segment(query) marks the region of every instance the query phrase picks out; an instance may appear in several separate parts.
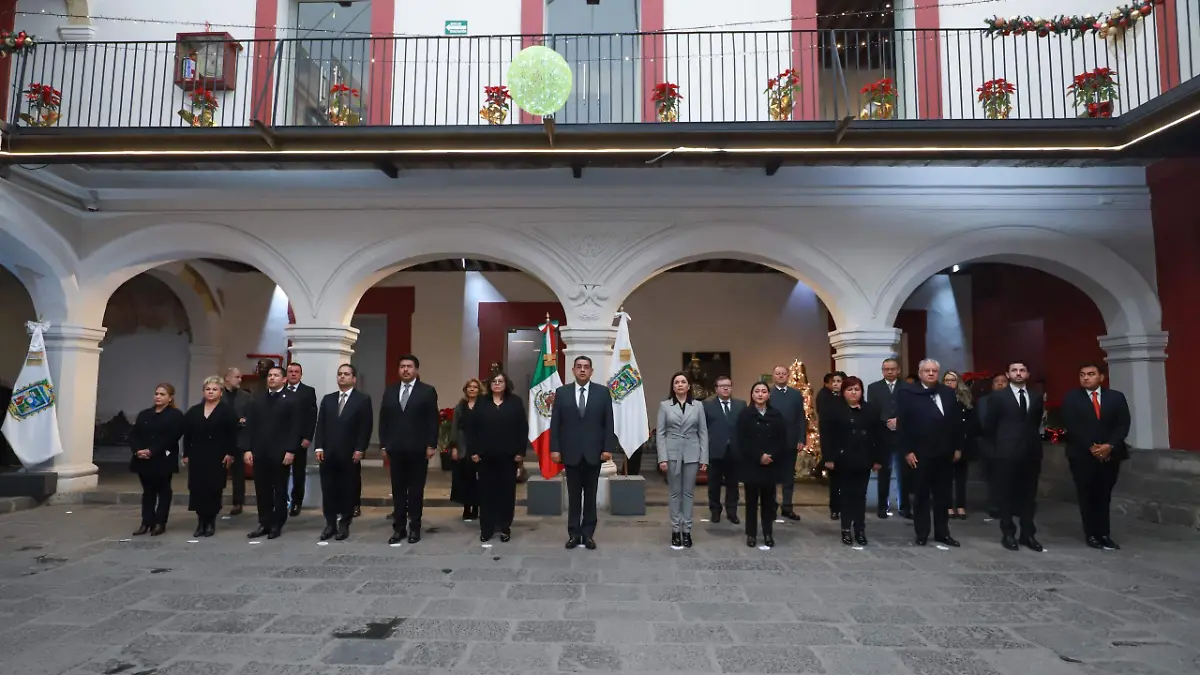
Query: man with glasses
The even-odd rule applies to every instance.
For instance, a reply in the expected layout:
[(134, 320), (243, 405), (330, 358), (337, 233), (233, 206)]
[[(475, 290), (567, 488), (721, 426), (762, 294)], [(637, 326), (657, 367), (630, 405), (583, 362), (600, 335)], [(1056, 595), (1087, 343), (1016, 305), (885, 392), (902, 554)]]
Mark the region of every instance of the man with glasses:
[[(709, 509), (712, 523), (720, 523), (723, 506), (730, 522), (736, 525), (740, 522), (737, 514), (739, 497), (736, 469), (738, 461), (736, 423), (739, 413), (748, 406), (746, 401), (732, 398), (732, 382), (729, 376), (721, 375), (715, 381), (716, 396), (702, 402), (707, 422), (709, 449), (709, 460), (707, 478)], [(725, 487), (725, 497), (722, 503), (721, 495), (722, 487)]]

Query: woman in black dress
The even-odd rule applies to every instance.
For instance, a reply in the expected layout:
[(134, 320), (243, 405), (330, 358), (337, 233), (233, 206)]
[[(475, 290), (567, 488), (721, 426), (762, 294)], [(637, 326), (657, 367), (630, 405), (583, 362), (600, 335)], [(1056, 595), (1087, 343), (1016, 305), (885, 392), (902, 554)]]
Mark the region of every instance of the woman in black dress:
[(183, 432), (183, 414), (177, 409), (174, 398), (175, 390), (170, 383), (160, 383), (154, 390), (154, 406), (140, 412), (130, 433), (129, 440), (132, 453), (130, 471), (138, 474), (143, 489), (141, 526), (132, 534), (140, 535), (150, 532), (153, 537), (164, 533), (172, 498), (171, 482), (173, 474), (179, 471), (179, 442)]
[(842, 542), (847, 545), (865, 546), (868, 542), (865, 536), (865, 503), (871, 472), (879, 470), (886, 454), (882, 446), (882, 434), (886, 427), (875, 407), (863, 400), (864, 386), (860, 378), (852, 376), (844, 379), (841, 389), (843, 405), (829, 406), (821, 421), (824, 458), (827, 466), (838, 476), (840, 504), (837, 508), (840, 514)]
[(204, 381), (203, 401), (189, 409), (184, 418), (183, 449), (183, 463), (188, 469), (189, 509), (197, 514), (198, 526), (193, 536), (212, 536), (215, 531), (215, 520), (221, 509), (227, 471), (234, 461), (233, 454), (227, 454), (235, 448), (239, 425), (239, 418), (233, 406), (222, 401), (222, 379), (212, 375)]
[(454, 409), (449, 442), (451, 458), (455, 463), (452, 477), (451, 500), (463, 506), (462, 521), (469, 521), (480, 518), (478, 481), (479, 477), (479, 465), (470, 459), (468, 435), (469, 420), (473, 413), (478, 398), (483, 388), (479, 379), (470, 378), (462, 389), (464, 396)]
[(966, 492), (969, 470), (969, 464), (974, 458), (978, 439), (982, 432), (975, 410), (975, 405), (969, 385), (963, 381), (957, 371), (948, 370), (942, 378), (943, 383), (955, 391), (955, 396), (960, 405), (962, 417), (962, 423), (960, 427), (964, 432), (963, 449), (953, 465), (952, 474), (951, 504), (949, 510), (949, 518), (966, 520)]
[[(826, 426), (826, 419), (843, 405), (842, 396), (843, 381), (848, 376), (840, 370), (824, 375), (823, 386), (815, 398), (815, 406), (818, 418), (818, 429), (819, 437), (824, 439), (827, 433)], [(837, 471), (829, 466), (831, 462), (825, 462), (826, 467), (825, 471), (828, 487), (830, 518), (835, 521), (840, 519), (840, 492), (839, 475)]]
[[(774, 457), (786, 455), (787, 428), (782, 413), (770, 406), (770, 388), (763, 381), (753, 384), (750, 395), (751, 403), (739, 414), (736, 424), (739, 456), (739, 474), (744, 485), (745, 503), (745, 529), (748, 547), (755, 547), (758, 528), (757, 516), (761, 513), (763, 539), (765, 546), (774, 547), (772, 528), (776, 507), (776, 487), (783, 479), (780, 468), (775, 464)], [(792, 480), (788, 474), (785, 479)]]
[(518, 397), (514, 395), (512, 383), (504, 372), (497, 372), (489, 381), (490, 395), (478, 400), (471, 416), (468, 437), (470, 460), (479, 467), (480, 522), (481, 542), (488, 542), (498, 529), (502, 542), (510, 541), (515, 508), (517, 471), (524, 460), (529, 443), (526, 411)]

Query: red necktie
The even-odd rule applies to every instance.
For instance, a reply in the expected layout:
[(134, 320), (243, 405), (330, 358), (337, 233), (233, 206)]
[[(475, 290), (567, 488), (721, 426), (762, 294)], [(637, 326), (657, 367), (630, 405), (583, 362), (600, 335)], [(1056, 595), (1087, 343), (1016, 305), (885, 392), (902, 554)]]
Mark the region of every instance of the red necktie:
[(1099, 395), (1098, 391), (1092, 391), (1092, 403), (1097, 419), (1101, 419), (1101, 405), (1099, 399)]

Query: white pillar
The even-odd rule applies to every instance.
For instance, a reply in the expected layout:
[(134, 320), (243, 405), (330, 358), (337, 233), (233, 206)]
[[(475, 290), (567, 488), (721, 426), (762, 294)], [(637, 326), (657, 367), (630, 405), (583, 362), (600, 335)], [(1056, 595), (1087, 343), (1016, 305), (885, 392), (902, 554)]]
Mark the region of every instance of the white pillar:
[(895, 328), (835, 331), (829, 333), (831, 344), (835, 351), (834, 358), (837, 369), (849, 375), (858, 377), (868, 384), (882, 377), (881, 369), (882, 363), (885, 359), (897, 357), (897, 347), (900, 341), (901, 331)]
[[(359, 329), (344, 325), (293, 325), (286, 327), (285, 333), (292, 344), (289, 350), (293, 361), (299, 362), (303, 368), (303, 381), (315, 389), (318, 405), (323, 397), (337, 389), (336, 373), (340, 365), (351, 362), (353, 347), (359, 334)], [(307, 452), (305, 504), (316, 508), (323, 501), (318, 477), (319, 467), (313, 455), (315, 448), (310, 447)]]
[(1099, 345), (1106, 351), (1109, 368), (1109, 385), (1124, 393), (1129, 404), (1132, 424), (1128, 441), (1132, 447), (1144, 449), (1169, 449), (1169, 436), (1165, 370), (1166, 350), (1168, 335), (1165, 331), (1143, 334), (1115, 335), (1099, 336)]
[(99, 358), (102, 350), (99, 345), (106, 332), (106, 328), (64, 324), (53, 324), (44, 334), (47, 362), (56, 391), (56, 411), (64, 453), (54, 459), (52, 470), (58, 473), (57, 494), (94, 490), (98, 484), (98, 469), (93, 460), (99, 365)]
[[(186, 388), (184, 395), (180, 397), (186, 404), (185, 409), (200, 402), (203, 396), (203, 383), (206, 378), (213, 375), (222, 376), (220, 366), (221, 348), (217, 346), (192, 344), (188, 349), (190, 354)], [(180, 402), (181, 408), (185, 404)]]
[[(562, 326), (559, 332), (564, 345), (565, 369), (565, 383), (570, 383), (574, 381), (571, 370), (576, 356), (588, 356), (593, 361), (593, 381), (603, 386), (607, 384), (605, 378), (615, 341), (617, 329), (611, 326), (605, 326), (594, 328), (573, 328), (569, 326)], [(608, 498), (607, 477), (616, 475), (617, 469), (616, 463), (610, 460), (601, 465), (601, 483), (598, 488), (597, 501), (598, 508), (605, 508), (609, 502)]]

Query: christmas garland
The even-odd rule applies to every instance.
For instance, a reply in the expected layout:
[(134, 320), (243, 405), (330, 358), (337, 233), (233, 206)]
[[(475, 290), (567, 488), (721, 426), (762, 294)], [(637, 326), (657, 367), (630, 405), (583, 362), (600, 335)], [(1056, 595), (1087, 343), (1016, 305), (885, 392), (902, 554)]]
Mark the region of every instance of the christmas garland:
[(1007, 19), (997, 16), (985, 20), (987, 34), (993, 38), (1004, 36), (1036, 33), (1038, 37), (1059, 36), (1070, 34), (1072, 39), (1078, 39), (1091, 32), (1097, 33), (1102, 39), (1117, 38), (1139, 21), (1152, 13), (1156, 5), (1164, 4), (1166, 0), (1138, 0), (1132, 4), (1119, 7), (1106, 14), (1075, 16), (1060, 15), (1051, 19), (1015, 16)]

